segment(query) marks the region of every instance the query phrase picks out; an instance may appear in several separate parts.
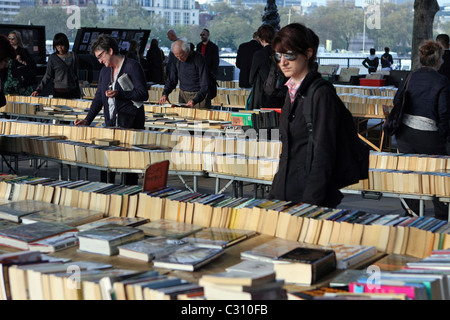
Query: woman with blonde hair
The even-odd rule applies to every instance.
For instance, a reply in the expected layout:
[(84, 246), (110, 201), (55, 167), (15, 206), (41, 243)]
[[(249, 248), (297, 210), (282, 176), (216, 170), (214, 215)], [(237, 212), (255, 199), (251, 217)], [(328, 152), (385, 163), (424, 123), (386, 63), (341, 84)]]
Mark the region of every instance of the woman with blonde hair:
[(22, 40), (21, 33), (15, 30), (8, 33), (8, 39), (11, 45), (16, 51), (16, 57), (9, 62), (7, 77), (5, 84), (5, 94), (30, 95), (33, 91), (32, 85), (34, 85), (36, 81), (36, 64), (32, 56), (24, 46)]

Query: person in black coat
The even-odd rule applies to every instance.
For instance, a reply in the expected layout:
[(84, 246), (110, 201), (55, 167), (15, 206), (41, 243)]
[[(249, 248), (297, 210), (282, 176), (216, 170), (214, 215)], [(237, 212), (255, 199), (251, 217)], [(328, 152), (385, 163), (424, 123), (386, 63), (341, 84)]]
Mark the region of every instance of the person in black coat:
[[(421, 67), (412, 73), (409, 82), (407, 90), (407, 98), (404, 112), (403, 121), (395, 135), (399, 152), (406, 153), (436, 155), (447, 155), (446, 144), (449, 139), (449, 122), (450, 100), (449, 79), (437, 71), (442, 63), (442, 56), (444, 49), (436, 42), (429, 40), (419, 47), (419, 56)], [(433, 201), (434, 207), (435, 217), (447, 220), (448, 212), (447, 206), (436, 200)], [(404, 200), (412, 211), (419, 212), (419, 200), (409, 199)], [(400, 84), (399, 89), (394, 97), (394, 105), (398, 102), (400, 95), (403, 90), (405, 80)]]
[(311, 170), (307, 176), (306, 171), (306, 158), (308, 139), (308, 132), (303, 112), (304, 96), (306, 96), (311, 85), (317, 79), (321, 78), (320, 74), (314, 70), (317, 50), (313, 33), (302, 24), (296, 23), (285, 26), (281, 29), (273, 41), (273, 46), (280, 69), (289, 80), (285, 83), (289, 89), (280, 117), (280, 132), (282, 147), (278, 170), (274, 177), (269, 198), (291, 201), (296, 204), (301, 202), (328, 207), (336, 207), (343, 197), (333, 178), (336, 154), (337, 138), (337, 132), (340, 114), (339, 107), (340, 100), (332, 86), (322, 86), (318, 88), (312, 100), (313, 136), (313, 149)]
[(6, 36), (0, 34), (0, 107), (6, 106), (6, 100), (4, 90), (4, 82), (5, 76), (10, 60), (15, 59), (16, 53)]
[(5, 94), (29, 95), (34, 91), (32, 86), (36, 83), (36, 64), (32, 56), (24, 46), (20, 32), (14, 30), (9, 32), (8, 38), (12, 46), (16, 51), (16, 58), (10, 61), (7, 79), (5, 82)]
[(196, 47), (196, 51), (202, 54), (205, 58), (208, 69), (216, 78), (217, 76), (219, 64), (219, 51), (218, 46), (209, 39), (210, 34), (208, 29), (203, 29), (200, 35), (201, 37), (201, 42), (198, 43)]
[(154, 83), (159, 84), (164, 84), (164, 72), (163, 59), (164, 61), (163, 55), (164, 55), (158, 45), (158, 40), (154, 38), (151, 42), (150, 48), (148, 50), (146, 55), (146, 59), (148, 63), (148, 67), (149, 67), (147, 80)]
[(438, 71), (440, 73), (444, 75), (450, 80), (450, 39), (448, 35), (446, 34), (439, 34), (436, 38), (436, 42), (438, 42), (444, 49), (444, 53), (442, 58), (443, 62), (440, 67)]
[(238, 47), (237, 55), (236, 60), (236, 67), (240, 69), (239, 78), (239, 87), (244, 88), (251, 88), (251, 84), (249, 82), (249, 78), (250, 70), (254, 53), (262, 48), (262, 47), (257, 38), (257, 32), (255, 32), (251, 41), (243, 43)]
[(260, 50), (254, 53), (249, 76), (249, 81), (252, 86), (251, 98), (248, 104), (247, 108), (251, 110), (263, 107), (271, 108), (280, 107), (277, 102), (271, 101), (269, 97), (265, 95), (263, 89), (264, 83), (269, 74), (270, 68), (270, 59), (273, 53), (273, 50), (271, 44), (275, 34), (275, 30), (270, 24), (264, 24), (258, 28), (257, 35), (260, 42), (263, 48)]

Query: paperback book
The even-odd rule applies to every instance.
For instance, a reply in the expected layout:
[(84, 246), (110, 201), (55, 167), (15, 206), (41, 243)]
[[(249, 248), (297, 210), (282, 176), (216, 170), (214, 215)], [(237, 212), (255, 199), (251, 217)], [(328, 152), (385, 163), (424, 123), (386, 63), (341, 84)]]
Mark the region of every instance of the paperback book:
[(252, 236), (257, 233), (253, 231), (234, 229), (222, 228), (218, 228), (212, 227), (210, 228), (206, 228), (199, 231), (184, 238), (185, 241), (198, 246), (213, 248), (225, 248), (231, 246)]
[(115, 224), (125, 226), (135, 227), (149, 222), (149, 219), (140, 217), (126, 217), (110, 216), (99, 220), (81, 225), (77, 227), (79, 231), (83, 231), (106, 225), (109, 224)]
[(159, 268), (164, 268), (169, 269), (190, 271), (194, 271), (216, 259), (224, 253), (224, 249), (205, 248), (194, 246), (189, 244), (185, 244), (175, 251), (174, 252), (159, 258), (153, 260), (154, 267)]
[(123, 226), (111, 224), (80, 232), (78, 233), (79, 245), (79, 251), (100, 254), (111, 256), (119, 253), (118, 246), (143, 239), (144, 235), (143, 231), (133, 227)]
[(185, 241), (177, 239), (173, 239), (162, 237), (151, 237), (138, 241), (129, 243), (118, 247), (119, 251), (119, 257), (131, 258), (147, 262), (151, 261), (154, 259), (171, 253), (178, 249), (181, 245), (186, 243)]
[(58, 223), (60, 223), (76, 227), (80, 225), (92, 222), (100, 219), (104, 217), (103, 212), (88, 209), (59, 205), (61, 206), (55, 206), (54, 210), (48, 211), (41, 211), (30, 214), (22, 218), (22, 223), (33, 223), (39, 221)]
[(377, 250), (375, 246), (354, 245), (348, 244), (329, 244), (320, 248), (323, 249), (333, 250), (336, 254), (337, 266), (335, 266), (339, 269), (347, 269), (352, 267), (359, 263), (377, 255)]
[(78, 241), (77, 232), (65, 232), (65, 233), (37, 241), (29, 243), (29, 251), (37, 251), (47, 253), (51, 253), (63, 250), (67, 248), (73, 247), (78, 245)]
[(0, 205), (0, 219), (3, 219), (15, 222), (21, 222), (21, 218), (27, 215), (37, 212), (46, 210), (47, 211), (53, 210), (57, 205), (50, 203), (32, 200), (22, 200), (20, 201), (14, 201), (5, 203)]
[(0, 230), (0, 244), (24, 250), (29, 250), (29, 244), (49, 237), (58, 235), (67, 232), (75, 232), (78, 230), (76, 228), (62, 224), (51, 223), (47, 222), (38, 222), (30, 224), (22, 224), (11, 228)]
[(135, 227), (143, 231), (145, 235), (150, 236), (160, 236), (170, 238), (175, 238), (180, 239), (188, 236), (194, 233), (203, 229), (203, 227), (201, 226), (187, 223), (164, 219), (152, 221), (148, 223)]

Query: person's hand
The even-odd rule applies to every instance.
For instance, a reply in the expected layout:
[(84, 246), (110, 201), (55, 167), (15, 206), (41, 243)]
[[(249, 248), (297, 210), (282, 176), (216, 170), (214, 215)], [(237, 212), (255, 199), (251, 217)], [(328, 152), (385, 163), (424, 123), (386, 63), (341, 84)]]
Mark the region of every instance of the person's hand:
[(105, 95), (109, 98), (113, 98), (117, 96), (118, 91), (116, 90), (107, 90), (105, 93)]
[(31, 96), (33, 96), (33, 97), (38, 95), (38, 91), (37, 90), (33, 92), (32, 92)]
[(169, 100), (166, 95), (162, 95), (158, 102), (160, 104), (170, 103), (169, 102)]
[(74, 121), (74, 125), (77, 126), (87, 126), (88, 124), (86, 120), (82, 119), (77, 119)]
[(194, 102), (195, 101), (191, 100), (187, 102), (185, 106), (188, 107), (192, 108), (193, 106), (194, 108)]

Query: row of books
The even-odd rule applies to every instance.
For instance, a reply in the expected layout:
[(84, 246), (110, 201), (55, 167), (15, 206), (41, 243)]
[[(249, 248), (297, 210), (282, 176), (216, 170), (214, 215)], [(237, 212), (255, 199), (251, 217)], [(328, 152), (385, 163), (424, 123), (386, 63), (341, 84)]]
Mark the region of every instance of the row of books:
[(437, 172), (448, 171), (450, 168), (449, 156), (443, 155), (434, 155), (418, 154), (402, 153), (380, 152), (371, 151), (369, 160), (370, 168), (381, 169), (387, 169), (404, 171), (406, 170), (420, 172)]
[(361, 180), (355, 184), (347, 187), (347, 189), (358, 190), (364, 190), (396, 193), (401, 194), (412, 194), (429, 196), (446, 197), (450, 195), (449, 172), (426, 172), (404, 171), (385, 169), (369, 169), (369, 179)]
[[(0, 255), (0, 262), (4, 271), (1, 294), (3, 299), (14, 300), (176, 300), (182, 294), (194, 293), (203, 291), (202, 287), (195, 283), (154, 270), (141, 270), (117, 268), (109, 264), (84, 260), (78, 261), (54, 258), (42, 253), (30, 251), (26, 252), (14, 253)], [(78, 271), (78, 277), (74, 281), (72, 271), (76, 267)]]
[[(81, 186), (72, 188), (63, 186), (59, 188), (40, 184), (36, 178), (24, 177), (22, 181), (12, 178), (14, 182), (2, 181), (0, 185), (0, 199), (23, 199), (23, 193), (28, 199), (41, 200), (61, 204), (76, 204), (82, 207), (109, 213), (109, 216), (139, 217), (154, 220), (165, 219), (208, 227), (216, 227), (249, 230), (286, 239), (313, 244), (343, 243), (372, 245), (382, 252), (391, 252), (413, 256), (423, 256), (433, 248), (438, 249), (445, 248), (448, 244), (448, 224), (444, 221), (429, 217), (414, 218), (375, 214), (362, 211), (351, 211), (343, 209), (332, 209), (306, 204), (293, 205), (288, 202), (263, 199), (253, 199), (229, 197), (222, 194), (207, 194), (178, 190), (169, 188), (153, 193), (136, 192), (131, 194), (124, 192), (125, 186), (119, 187), (123, 195), (103, 193), (106, 184), (98, 183), (87, 183), (85, 187)], [(47, 198), (37, 198), (41, 193), (47, 189)], [(90, 195), (86, 201), (78, 201), (81, 195)], [(99, 202), (104, 204), (102, 211)], [(75, 202), (66, 202), (71, 198)], [(63, 197), (62, 190), (66, 190)], [(89, 192), (84, 192), (88, 188)]]
[(36, 136), (43, 137), (65, 139), (76, 142), (90, 143), (96, 139), (105, 139), (118, 140), (118, 144), (125, 147), (130, 147), (134, 145), (153, 145), (172, 148), (183, 151), (192, 151), (212, 153), (219, 153), (241, 155), (252, 157), (260, 157), (278, 159), (281, 151), (281, 143), (276, 134), (269, 136), (270, 131), (260, 132), (266, 134), (266, 139), (257, 139), (257, 132), (253, 131), (244, 136), (236, 135), (225, 135), (224, 132), (202, 132), (195, 132), (192, 134), (184, 130), (169, 132), (162, 132), (150, 130), (129, 130), (117, 128), (89, 127), (83, 127), (60, 124), (42, 124), (34, 122), (14, 121), (7, 119), (0, 119), (0, 134), (7, 136), (23, 137), (30, 136), (35, 139)]
[(341, 99), (352, 114), (357, 115), (368, 115), (385, 116), (385, 112), (392, 108), (393, 104), (393, 97), (367, 96), (355, 94), (339, 94), (340, 99)]
[(397, 88), (393, 86), (384, 86), (378, 87), (366, 86), (346, 85), (338, 84), (334, 84), (334, 88), (335, 87), (338, 94), (358, 94), (368, 96), (377, 96), (390, 97), (394, 97), (396, 92), (397, 92)]
[(33, 97), (33, 96), (8, 95), (7, 95), (6, 94), (6, 99), (7, 103), (20, 102), (22, 103), (37, 104), (50, 107), (55, 105), (58, 106), (65, 106), (80, 110), (85, 110), (89, 108), (92, 101), (83, 99), (73, 99), (53, 98), (38, 96)]

